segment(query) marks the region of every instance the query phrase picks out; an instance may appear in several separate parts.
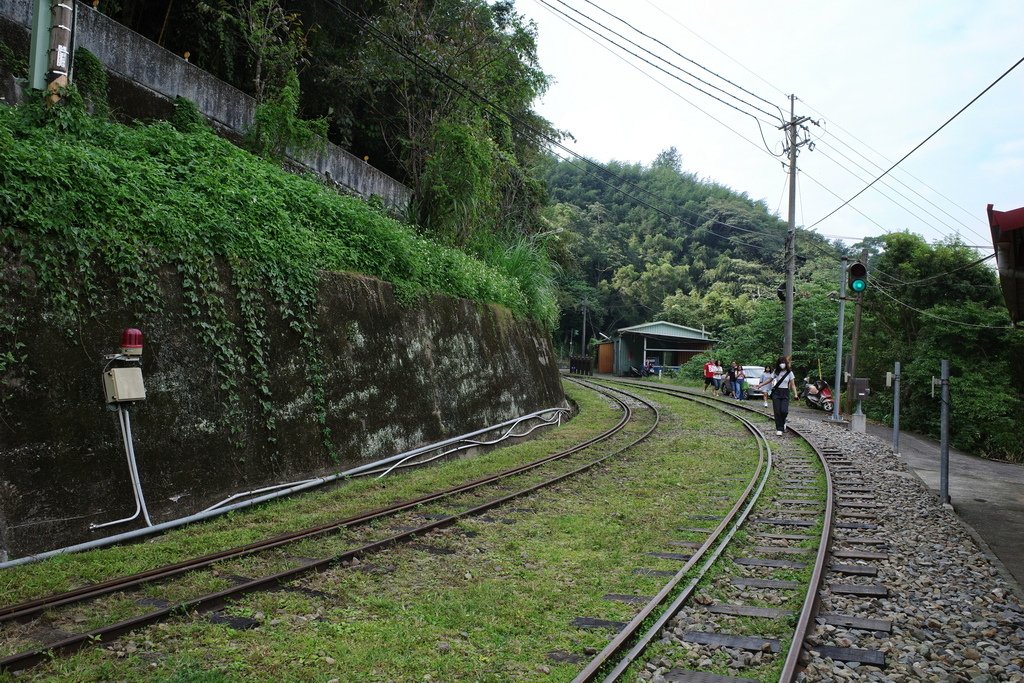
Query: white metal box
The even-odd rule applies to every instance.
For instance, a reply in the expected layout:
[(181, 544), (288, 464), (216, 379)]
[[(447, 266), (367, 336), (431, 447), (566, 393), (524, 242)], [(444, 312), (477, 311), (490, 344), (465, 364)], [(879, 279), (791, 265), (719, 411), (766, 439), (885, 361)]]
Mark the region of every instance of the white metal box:
[(114, 368), (103, 373), (103, 380), (106, 402), (110, 403), (145, 400), (146, 396), (141, 368), (137, 367), (128, 367), (124, 368)]

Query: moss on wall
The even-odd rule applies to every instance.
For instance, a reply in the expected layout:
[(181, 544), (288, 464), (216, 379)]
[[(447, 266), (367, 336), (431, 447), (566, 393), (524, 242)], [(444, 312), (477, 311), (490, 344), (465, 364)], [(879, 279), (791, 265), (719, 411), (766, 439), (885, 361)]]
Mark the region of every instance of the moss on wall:
[[(100, 381), (103, 354), (115, 352), (123, 327), (138, 326), (146, 336), (143, 365), (148, 401), (131, 408), (134, 441), (147, 500), (155, 519), (168, 519), (192, 513), (238, 490), (354, 465), (563, 403), (558, 374), (546, 333), (533, 323), (515, 318), (500, 308), (437, 295), (416, 308), (398, 305), (391, 285), (371, 278), (333, 274), (322, 276), (316, 313), (326, 406), (325, 425), (318, 422), (315, 391), (305, 375), (301, 338), (276, 311), (268, 311), (267, 334), (273, 338), (267, 360), (276, 424), (273, 434), (267, 430), (256, 386), (242, 382), (236, 435), (223, 428), (226, 409), (214, 355), (195, 330), (184, 304), (180, 273), (165, 267), (158, 286), (165, 305), (159, 313), (124, 305), (113, 285), (100, 297), (98, 307), (69, 334), (52, 328), (53, 320), (32, 297), (17, 300), (29, 365), (0, 424), (0, 520), (8, 527), (0, 532), (13, 556), (92, 538), (87, 524), (121, 517), (131, 510), (131, 496), (116, 415), (104, 407)], [(228, 306), (230, 319), (240, 322), (237, 306)], [(237, 300), (237, 292), (225, 284), (227, 300)], [(329, 445), (321, 438), (324, 426), (331, 432)]]

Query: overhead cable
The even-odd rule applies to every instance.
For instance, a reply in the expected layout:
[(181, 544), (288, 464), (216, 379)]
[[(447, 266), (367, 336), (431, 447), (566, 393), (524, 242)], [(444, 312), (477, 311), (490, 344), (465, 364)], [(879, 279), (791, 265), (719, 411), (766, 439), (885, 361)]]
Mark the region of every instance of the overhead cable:
[[(782, 94), (787, 94), (783, 90), (763, 77), (699, 34), (657, 5), (649, 0), (644, 1), (670, 20), (762, 82)], [(973, 220), (985, 221), (979, 217), (977, 212), (970, 211), (906, 169), (900, 169), (900, 171), (919, 183), (939, 197), (958, 209)], [(890, 159), (838, 123), (832, 120), (833, 124), (851, 138), (878, 156), (886, 163), (892, 163)], [(882, 171), (883, 167), (877, 164), (843, 140), (826, 126), (825, 133), (829, 135)], [(961, 222), (923, 195), (901, 181), (894, 174), (893, 179), (900, 183), (954, 220)], [(800, 101), (811, 110), (826, 119), (831, 120), (827, 115), (814, 107), (805, 100)]]
[[(770, 117), (775, 117), (774, 113), (768, 111), (696, 75), (635, 42), (578, 10), (563, 0), (554, 0), (564, 6), (605, 30), (622, 39), (672, 67), (688, 75), (702, 83)], [(609, 12), (589, 0), (583, 1), (618, 21), (642, 36), (664, 47), (681, 58), (707, 72), (747, 94), (777, 109), (779, 113), (779, 120), (783, 121), (785, 117), (779, 106), (748, 91), (690, 58), (678, 52), (663, 42), (645, 33), (616, 15)]]
[(916, 280), (910, 281), (903, 281), (888, 273), (882, 273), (888, 277), (891, 278), (901, 286), (911, 286), (937, 279), (962, 271), (980, 264), (993, 258), (997, 255), (993, 253), (989, 255), (982, 257), (962, 266), (953, 269)]
[[(453, 89), (458, 88), (531, 131), (537, 138), (545, 140), (591, 166), (595, 167), (612, 177), (636, 188), (660, 201), (665, 201), (662, 197), (637, 184), (610, 171), (606, 168), (573, 151), (554, 138), (545, 134), (520, 118), (477, 92), (467, 85), (450, 76), (425, 60), (403, 48), (358, 14), (332, 0), (325, 0), (335, 7), (344, 11), (376, 35), (384, 44), (404, 58), (423, 69), (427, 70), (432, 77)], [(679, 220), (696, 229), (703, 227), (689, 222), (678, 216), (660, 209), (613, 185), (596, 174), (589, 173), (600, 182), (668, 218)], [(783, 236), (733, 225), (711, 218), (719, 225), (740, 231), (762, 235), (772, 239), (781, 240)], [(762, 246), (718, 234), (709, 228), (704, 227), (716, 236), (743, 244), (755, 249), (767, 250)], [(556, 153), (559, 158), (564, 158)]]
[[(767, 121), (728, 102), (721, 98), (669, 71), (626, 47), (584, 23), (567, 14), (544, 0), (535, 0), (539, 3), (606, 41), (625, 52), (684, 84), (701, 92), (709, 97), (742, 114), (775, 126), (774, 121)], [(602, 28), (636, 46), (640, 49), (671, 65), (678, 70), (691, 76), (712, 87), (721, 90), (678, 66), (640, 46), (629, 39), (584, 15), (560, 0), (556, 0)], [(728, 96), (738, 99), (748, 106), (769, 116), (773, 116), (773, 114), (726, 92)]]
[(823, 217), (807, 228), (812, 228), (833, 215), (852, 201), (885, 176), (942, 130), (981, 97), (1024, 61), (1024, 57), (1022, 57), (952, 116), (902, 157), (866, 186)]
[(1011, 330), (1015, 329), (1012, 325), (1008, 326), (996, 326), (975, 324), (939, 316), (917, 308), (906, 303), (896, 298), (876, 283), (874, 289), (897, 304), (926, 317), (957, 325), (979, 329), (1004, 330)]

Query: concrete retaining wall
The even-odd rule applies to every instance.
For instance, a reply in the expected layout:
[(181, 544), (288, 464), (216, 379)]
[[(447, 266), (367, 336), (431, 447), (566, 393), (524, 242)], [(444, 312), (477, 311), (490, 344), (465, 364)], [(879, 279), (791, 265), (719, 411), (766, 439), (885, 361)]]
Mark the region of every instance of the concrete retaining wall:
[[(298, 336), (271, 306), (268, 316), (268, 364), (276, 442), (272, 444), (257, 390), (246, 378), (240, 378), (241, 415), (231, 418), (211, 351), (200, 343), (195, 322), (184, 313), (180, 275), (169, 268), (161, 274), (162, 311), (158, 314), (126, 309), (114, 293), (71, 331), (58, 325), (35, 298), (0, 302), (25, 320), (19, 338), (29, 355), (28, 361), (0, 375), (0, 552), (14, 557), (101, 536), (87, 524), (122, 518), (133, 511), (132, 497), (116, 414), (105, 409), (101, 388), (102, 355), (115, 352), (122, 328), (137, 325), (145, 335), (143, 366), (148, 400), (131, 408), (135, 447), (145, 493), (155, 523), (197, 512), (232, 493), (350, 467), (507, 420), (512, 417), (564, 404), (556, 363), (545, 332), (529, 322), (513, 319), (506, 309), (438, 296), (415, 307), (400, 307), (387, 283), (359, 276), (324, 275), (316, 314), (327, 408), (326, 425), (316, 422), (316, 399)], [(231, 311), (238, 308), (224, 268), (220, 277)], [(330, 448), (323, 443), (322, 426), (330, 428)], [(0, 277), (13, 277), (16, 269), (6, 269)]]
[[(166, 102), (180, 96), (191, 100), (217, 128), (238, 138), (252, 122), (255, 109), (253, 98), (96, 11), (88, 4), (77, 2), (76, 46), (89, 50), (102, 62), (114, 78), (145, 92), (126, 92), (124, 87), (112, 87), (111, 98), (113, 107), (129, 117), (145, 119), (161, 115), (166, 103), (148, 101), (147, 95), (154, 95)], [(297, 164), (329, 179), (346, 190), (364, 197), (378, 196), (394, 211), (405, 212), (411, 199), (411, 190), (389, 176), (329, 142), (324, 152), (291, 159)], [(33, 0), (0, 0), (0, 18), (30, 31)]]

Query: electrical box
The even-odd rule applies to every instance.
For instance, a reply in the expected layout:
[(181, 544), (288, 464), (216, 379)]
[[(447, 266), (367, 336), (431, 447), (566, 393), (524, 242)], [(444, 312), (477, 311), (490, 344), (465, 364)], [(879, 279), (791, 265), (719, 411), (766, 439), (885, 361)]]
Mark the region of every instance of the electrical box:
[(106, 403), (113, 403), (145, 400), (146, 396), (144, 387), (142, 371), (140, 367), (126, 367), (122, 368), (114, 368), (103, 372), (103, 380)]
[(861, 400), (870, 396), (869, 378), (854, 378), (851, 384), (851, 389), (855, 398)]

